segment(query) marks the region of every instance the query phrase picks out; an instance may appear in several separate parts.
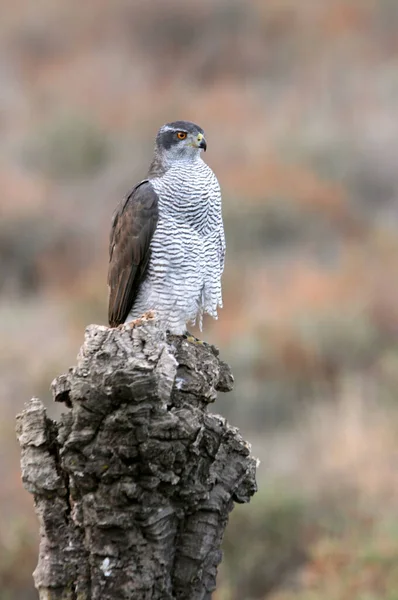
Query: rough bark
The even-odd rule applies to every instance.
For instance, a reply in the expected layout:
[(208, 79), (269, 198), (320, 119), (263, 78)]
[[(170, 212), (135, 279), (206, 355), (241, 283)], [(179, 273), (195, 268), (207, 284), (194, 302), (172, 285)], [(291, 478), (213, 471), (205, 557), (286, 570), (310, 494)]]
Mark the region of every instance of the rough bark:
[(215, 348), (164, 334), (151, 318), (133, 329), (118, 330), (100, 326), (89, 326), (75, 367), (52, 383), (54, 399), (65, 403), (69, 409), (57, 423), (48, 418), (41, 402), (34, 397), (17, 418), (17, 431), (22, 451), (22, 474), (25, 488), (33, 494), (41, 532), (39, 559), (33, 578), (41, 600), (209, 600), (215, 587), (217, 567), (221, 559), (220, 543), (234, 502), (247, 502), (256, 489), (255, 476), (256, 463), (240, 433), (221, 417), (207, 412), (208, 404), (215, 401), (217, 390), (227, 391), (232, 388), (233, 378), (229, 367), (221, 361)]

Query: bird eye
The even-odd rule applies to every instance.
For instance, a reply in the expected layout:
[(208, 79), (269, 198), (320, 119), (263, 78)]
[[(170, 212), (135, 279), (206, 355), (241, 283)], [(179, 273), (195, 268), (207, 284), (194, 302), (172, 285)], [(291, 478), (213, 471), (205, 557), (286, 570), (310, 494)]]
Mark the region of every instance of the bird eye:
[(177, 132), (177, 135), (178, 139), (183, 140), (187, 137), (187, 133), (185, 132), (179, 131), (181, 132)]

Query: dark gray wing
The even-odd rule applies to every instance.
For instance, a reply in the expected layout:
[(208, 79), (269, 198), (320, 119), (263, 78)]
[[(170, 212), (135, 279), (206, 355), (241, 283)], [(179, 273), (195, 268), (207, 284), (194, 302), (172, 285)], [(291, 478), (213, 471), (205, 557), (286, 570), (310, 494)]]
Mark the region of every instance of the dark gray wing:
[(131, 192), (120, 204), (114, 214), (110, 236), (108, 281), (109, 291), (108, 320), (111, 327), (124, 323), (134, 303), (141, 283), (145, 278), (150, 256), (150, 243), (157, 226), (158, 218), (158, 197), (150, 182), (146, 180), (136, 186)]

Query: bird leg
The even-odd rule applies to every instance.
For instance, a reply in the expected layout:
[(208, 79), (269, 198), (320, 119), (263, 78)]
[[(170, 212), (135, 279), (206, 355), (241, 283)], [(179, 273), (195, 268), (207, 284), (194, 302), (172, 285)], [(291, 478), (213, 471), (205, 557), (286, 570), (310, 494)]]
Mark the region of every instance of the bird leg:
[(128, 328), (133, 329), (134, 327), (142, 325), (145, 321), (152, 320), (156, 318), (155, 312), (151, 310), (150, 310), (146, 312), (142, 315), (142, 316), (136, 319), (119, 325), (117, 328), (123, 330), (124, 328)]
[(187, 331), (186, 332), (182, 337), (183, 337), (189, 342), (197, 344), (206, 345), (207, 345), (207, 343), (197, 338), (191, 334)]

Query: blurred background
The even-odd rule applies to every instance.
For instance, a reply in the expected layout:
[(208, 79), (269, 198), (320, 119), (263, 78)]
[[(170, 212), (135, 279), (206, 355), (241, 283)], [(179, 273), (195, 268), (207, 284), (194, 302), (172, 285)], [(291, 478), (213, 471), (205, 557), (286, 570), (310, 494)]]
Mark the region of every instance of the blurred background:
[(239, 427), (261, 461), (258, 473), (259, 491), (249, 506), (237, 507), (230, 519), (215, 600), (398, 600), (398, 557), (398, 343), (398, 3), (394, 0), (200, 0), (111, 0), (0, 0), (0, 600), (33, 600), (36, 596), (31, 577), (37, 559), (38, 533), (32, 500), (21, 486), (13, 417), (33, 394), (40, 397), (56, 415), (49, 392), (50, 381), (74, 363), (87, 323), (106, 323), (108, 236), (112, 211), (128, 189), (146, 175), (158, 126), (181, 118), (199, 123), (208, 134), (207, 160), (221, 182), (227, 242), (227, 262), (223, 281), (225, 305), (218, 322), (206, 320), (203, 338), (219, 346), (222, 357), (232, 365), (236, 380), (235, 392), (220, 397), (213, 408)]

